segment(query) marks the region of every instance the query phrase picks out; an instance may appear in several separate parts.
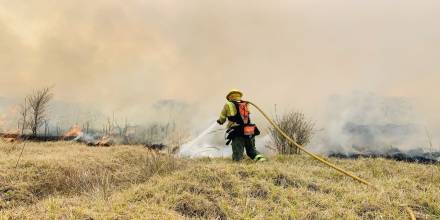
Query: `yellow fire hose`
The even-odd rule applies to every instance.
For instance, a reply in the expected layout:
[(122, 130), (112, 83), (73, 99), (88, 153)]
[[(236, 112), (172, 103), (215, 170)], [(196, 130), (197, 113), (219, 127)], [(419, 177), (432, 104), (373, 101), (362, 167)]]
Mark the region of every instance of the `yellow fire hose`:
[[(361, 183), (371, 187), (375, 189), (376, 190), (378, 190), (378, 188), (372, 184), (365, 180), (359, 177), (358, 177), (351, 173), (327, 161), (323, 158), (309, 151), (302, 146), (297, 143), (282, 130), (263, 110), (253, 103), (252, 102), (248, 102), (248, 103), (256, 108), (273, 127), (284, 137), (292, 144), (313, 158), (345, 175), (350, 177), (355, 180)], [(408, 213), (410, 215), (410, 219), (412, 220), (416, 220), (416, 218), (413, 212), (410, 207), (406, 206), (405, 209)]]

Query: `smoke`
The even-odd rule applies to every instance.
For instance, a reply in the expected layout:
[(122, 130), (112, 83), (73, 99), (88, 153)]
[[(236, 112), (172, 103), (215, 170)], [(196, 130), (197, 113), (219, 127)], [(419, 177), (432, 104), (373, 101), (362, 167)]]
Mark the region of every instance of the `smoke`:
[(386, 153), (390, 148), (397, 149), (403, 152), (407, 152), (411, 150), (422, 149), (429, 151), (433, 151), (432, 146), (429, 146), (429, 138), (426, 132), (425, 127), (419, 113), (414, 110), (410, 100), (404, 98), (379, 96), (374, 94), (357, 92), (350, 95), (341, 95), (331, 97), (327, 106), (323, 129), (317, 132), (316, 136), (311, 146), (316, 151), (327, 154), (332, 153), (343, 153), (347, 154), (371, 152), (377, 154)]
[(328, 1), (320, 0), (276, 1), (226, 1), (172, 0), (150, 1), (141, 0), (125, 1), (116, 0), (76, 1), (31, 0), (27, 1), (0, 0), (0, 95), (20, 101), (34, 89), (55, 84), (55, 102), (65, 104), (53, 108), (54, 121), (61, 120), (70, 125), (92, 116), (101, 120), (114, 115), (119, 119), (142, 123), (169, 118), (170, 111), (159, 111), (156, 104), (166, 99), (185, 104), (185, 110), (171, 113), (176, 120), (188, 123), (191, 131), (201, 130), (210, 118), (217, 115), (223, 105), (225, 93), (232, 88), (239, 88), (245, 92), (245, 98), (254, 101), (269, 111), (275, 103), (280, 108), (297, 108), (316, 119), (324, 109), (329, 109), (325, 102), (330, 94), (350, 94), (352, 90), (371, 91), (379, 96), (408, 98), (415, 102), (414, 107), (432, 134), (435, 143), (439, 143), (440, 131), (439, 98), (440, 40), (440, 2), (435, 0), (390, 2), (378, 0), (366, 1)]
[(15, 105), (13, 100), (6, 98), (0, 97), (0, 132), (16, 133), (17, 131), (17, 124), (19, 109), (19, 107)]
[[(179, 151), (179, 155), (185, 157), (230, 157), (232, 154), (232, 148), (226, 145), (225, 134), (226, 129), (216, 123), (213, 123), (207, 128), (202, 131), (194, 138), (188, 142), (182, 145)], [(270, 138), (268, 135), (266, 136), (256, 138), (256, 142), (255, 144), (258, 151), (267, 155), (269, 154), (273, 154), (274, 152), (266, 146), (270, 143)]]

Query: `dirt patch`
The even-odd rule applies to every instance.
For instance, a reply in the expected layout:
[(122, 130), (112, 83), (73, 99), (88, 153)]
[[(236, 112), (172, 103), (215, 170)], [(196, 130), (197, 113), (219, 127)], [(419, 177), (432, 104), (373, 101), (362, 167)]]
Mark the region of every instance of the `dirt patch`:
[(277, 186), (279, 186), (285, 188), (291, 187), (298, 188), (300, 187), (300, 183), (298, 181), (294, 180), (287, 176), (282, 174), (280, 174), (273, 178), (273, 184)]
[(226, 214), (214, 203), (205, 198), (195, 195), (185, 194), (179, 198), (176, 203), (174, 210), (186, 217), (193, 218), (206, 218), (223, 219), (221, 220), (227, 219)]
[(319, 186), (316, 184), (312, 182), (313, 183), (311, 183), (307, 185), (307, 189), (310, 191), (316, 192), (321, 190)]
[(35, 201), (36, 198), (30, 193), (25, 190), (10, 186), (0, 186), (0, 210), (3, 209), (9, 208), (17, 205), (26, 204), (30, 204)]
[(259, 183), (255, 184), (251, 187), (249, 194), (250, 197), (264, 199), (268, 198), (269, 193), (269, 189), (264, 185)]
[(366, 203), (363, 203), (361, 207), (357, 210), (356, 209), (356, 213), (364, 219), (376, 219), (374, 218), (378, 215), (376, 214), (381, 212), (381, 208), (378, 205)]

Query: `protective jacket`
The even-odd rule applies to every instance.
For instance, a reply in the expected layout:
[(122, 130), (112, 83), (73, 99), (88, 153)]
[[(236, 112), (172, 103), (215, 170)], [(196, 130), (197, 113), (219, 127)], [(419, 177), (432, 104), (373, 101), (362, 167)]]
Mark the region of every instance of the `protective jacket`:
[(218, 121), (222, 124), (226, 122), (227, 120), (229, 121), (227, 127), (229, 129), (233, 127), (239, 126), (240, 124), (244, 125), (244, 120), (243, 122), (239, 119), (242, 117), (238, 114), (239, 104), (237, 103), (241, 103), (246, 104), (247, 112), (249, 117), (250, 112), (248, 108), (247, 107), (247, 102), (243, 101), (228, 101), (224, 106), (220, 114), (219, 120)]
[(249, 137), (251, 138), (260, 134), (260, 132), (256, 126), (251, 123), (250, 116), (250, 112), (248, 106), (248, 102), (244, 101), (228, 101), (224, 107), (220, 115), (219, 123), (223, 124), (227, 120), (229, 121), (228, 126), (227, 135), (228, 143), (229, 145), (230, 141), (236, 137)]

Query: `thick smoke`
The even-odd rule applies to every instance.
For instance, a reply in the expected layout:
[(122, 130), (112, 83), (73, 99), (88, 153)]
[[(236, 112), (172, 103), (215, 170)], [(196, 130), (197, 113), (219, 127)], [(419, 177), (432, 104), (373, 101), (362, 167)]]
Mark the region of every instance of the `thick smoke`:
[[(330, 94), (349, 94), (352, 90), (371, 91), (381, 96), (407, 97), (414, 101), (415, 110), (424, 118), (436, 144), (440, 133), (440, 104), (438, 83), (440, 79), (440, 28), (440, 2), (435, 0), (390, 2), (378, 0), (366, 1), (328, 1), (322, 0), (274, 1), (232, 1), (167, 0), (159, 1), (82, 0), (70, 1), (37, 0), (21, 1), (0, 0), (0, 96), (14, 99), (17, 104), (34, 89), (54, 85), (55, 103), (62, 103), (53, 107), (53, 122), (60, 120), (66, 125), (87, 120), (89, 116), (99, 121), (115, 115), (121, 121), (128, 119), (131, 123), (144, 124), (149, 121), (168, 120), (171, 114), (177, 121), (190, 124), (186, 130), (191, 133), (209, 124), (207, 120), (217, 115), (223, 105), (225, 93), (232, 88), (239, 88), (246, 92), (245, 98), (254, 101), (266, 110), (271, 110), (275, 104), (284, 109), (297, 108), (316, 119), (327, 106), (325, 102)], [(185, 103), (185, 111), (176, 112), (157, 110), (161, 100), (174, 100), (179, 103)]]
[(383, 154), (393, 148), (406, 152), (411, 150), (422, 149), (429, 151), (438, 150), (429, 145), (429, 137), (426, 127), (423, 123), (422, 116), (413, 108), (410, 100), (404, 98), (379, 96), (372, 94), (358, 92), (351, 95), (341, 95), (331, 97), (327, 106), (323, 129), (317, 132), (311, 147), (317, 151), (327, 154), (340, 153), (347, 154), (368, 153)]

